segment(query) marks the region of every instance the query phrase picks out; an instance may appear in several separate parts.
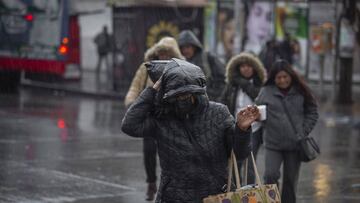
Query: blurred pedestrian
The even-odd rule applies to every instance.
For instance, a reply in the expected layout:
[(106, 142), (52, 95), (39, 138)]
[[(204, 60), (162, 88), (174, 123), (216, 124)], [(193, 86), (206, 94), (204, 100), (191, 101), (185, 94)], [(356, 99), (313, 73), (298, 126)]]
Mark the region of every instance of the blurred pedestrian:
[(221, 93), (225, 85), (225, 65), (215, 56), (208, 52), (205, 52), (202, 45), (199, 40), (192, 31), (188, 30), (183, 30), (179, 35), (178, 41), (180, 48), (181, 52), (188, 62), (192, 63), (198, 66), (202, 69), (205, 74), (207, 82), (206, 86), (208, 95), (210, 100), (215, 101), (219, 101)]
[(250, 107), (239, 112), (236, 123), (225, 105), (209, 101), (206, 95), (205, 76), (200, 68), (183, 60), (173, 59), (166, 65), (162, 76), (153, 87), (146, 88), (127, 111), (122, 122), (122, 131), (133, 137), (152, 137), (157, 140), (161, 170), (161, 180), (157, 197), (155, 202), (190, 203), (198, 203), (209, 195), (221, 193), (224, 185), (227, 181), (227, 173), (228, 159), (232, 148), (239, 159), (247, 157), (250, 150), (250, 127), (252, 122), (260, 116), (257, 107)]
[(309, 88), (305, 83), (292, 68), (290, 64), (284, 60), (278, 60), (273, 65), (267, 81), (256, 99), (256, 103), (268, 106), (266, 109), (267, 118), (264, 124), (265, 167), (264, 179), (265, 184), (277, 184), (281, 174), (280, 169), (281, 164), (283, 164), (283, 174), (281, 202), (288, 203), (296, 203), (296, 192), (301, 162), (298, 155), (299, 146), (298, 145), (299, 136), (308, 136), (313, 129), (318, 119), (318, 114), (316, 101)]
[(236, 30), (235, 21), (233, 8), (222, 8), (218, 16), (220, 32), (220, 40), (218, 40), (216, 48), (216, 52), (219, 59), (224, 63), (228, 62), (233, 55), (234, 47), (234, 41), (236, 33)]
[[(255, 55), (248, 53), (244, 52), (231, 58), (229, 62), (226, 67), (226, 86), (222, 95), (222, 103), (227, 105), (230, 111), (234, 116), (242, 109), (250, 105), (254, 105), (254, 101), (266, 79), (266, 71), (263, 66), (259, 59)], [(252, 125), (252, 137), (251, 135), (252, 150), (255, 158), (260, 147), (262, 143), (262, 130), (261, 123), (255, 121)], [(249, 159), (247, 183), (250, 184), (255, 184), (255, 176), (251, 158)], [(239, 167), (237, 168), (241, 169), (242, 162), (238, 161)]]
[(292, 65), (293, 63), (293, 57), (294, 53), (293, 44), (293, 40), (290, 34), (291, 33), (286, 32), (283, 40), (280, 44), (280, 47), (281, 59), (283, 59), (287, 61)]
[(278, 43), (274, 37), (266, 42), (265, 46), (263, 47), (259, 55), (259, 57), (261, 60), (264, 66), (267, 71), (267, 73), (269, 73), (273, 62), (281, 58), (280, 48), (279, 47)]
[(96, 69), (96, 71), (97, 76), (98, 78), (100, 73), (102, 62), (105, 61), (106, 69), (106, 70), (108, 73), (111, 69), (108, 56), (113, 46), (111, 41), (111, 37), (108, 32), (108, 30), (106, 24), (103, 28), (102, 32), (101, 32), (95, 36), (94, 41), (97, 47), (98, 59)]
[[(146, 174), (146, 182), (148, 183), (146, 195), (146, 200), (150, 201), (153, 200), (157, 191), (156, 180), (156, 157), (157, 151), (156, 144), (156, 140), (150, 137), (144, 137), (143, 142), (143, 146), (144, 162)], [(144, 59), (144, 63), (153, 60), (167, 60), (173, 58), (178, 58), (182, 59), (184, 58), (181, 54), (177, 43), (175, 39), (171, 37), (165, 37), (146, 51)], [(145, 66), (143, 62), (138, 69), (133, 79), (130, 87), (126, 95), (124, 103), (126, 107), (129, 107), (146, 87), (150, 87), (154, 85), (154, 84), (149, 77)]]

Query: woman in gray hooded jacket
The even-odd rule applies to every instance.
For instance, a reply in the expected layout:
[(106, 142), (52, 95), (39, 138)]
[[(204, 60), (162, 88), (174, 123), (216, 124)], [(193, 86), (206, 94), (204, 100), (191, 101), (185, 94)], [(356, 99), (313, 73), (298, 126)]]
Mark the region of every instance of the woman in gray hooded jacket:
[(268, 79), (256, 99), (256, 104), (267, 105), (266, 112), (267, 120), (263, 122), (264, 130), (265, 162), (265, 171), (264, 178), (266, 184), (271, 184), (278, 183), (280, 176), (280, 167), (283, 163), (283, 176), (281, 201), (285, 203), (296, 203), (296, 192), (297, 184), (301, 162), (298, 155), (298, 141), (301, 136), (308, 136), (313, 129), (318, 119), (317, 105), (314, 97), (308, 87), (292, 68), (290, 64), (284, 60), (278, 60), (273, 65), (270, 71)]

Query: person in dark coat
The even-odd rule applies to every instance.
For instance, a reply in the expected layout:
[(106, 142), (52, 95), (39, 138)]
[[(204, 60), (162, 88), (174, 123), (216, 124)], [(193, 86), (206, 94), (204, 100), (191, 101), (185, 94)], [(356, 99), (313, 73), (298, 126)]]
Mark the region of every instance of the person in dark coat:
[[(146, 194), (146, 200), (151, 202), (154, 198), (157, 190), (157, 186), (156, 182), (157, 178), (156, 173), (156, 160), (157, 154), (156, 141), (149, 137), (145, 137), (143, 141), (143, 147), (144, 163), (146, 175), (146, 181), (148, 184)], [(174, 58), (184, 59), (180, 52), (177, 42), (174, 38), (170, 37), (163, 37), (162, 39), (147, 50), (144, 57), (144, 61), (147, 62), (153, 60), (164, 60)], [(145, 87), (153, 86), (154, 84), (148, 75), (146, 68), (145, 63), (142, 63), (136, 72), (131, 84), (127, 93), (124, 101), (125, 107), (129, 107), (141, 93)]]
[(318, 119), (317, 105), (316, 101), (309, 88), (292, 68), (290, 64), (284, 60), (278, 60), (273, 64), (267, 81), (256, 99), (256, 104), (267, 105), (266, 112), (267, 119), (263, 122), (264, 130), (265, 162), (265, 169), (264, 180), (265, 184), (277, 184), (281, 174), (279, 169), (283, 163), (283, 176), (281, 198), (281, 202), (288, 203), (296, 203), (296, 190), (301, 162), (298, 153), (299, 148), (298, 143), (300, 136), (308, 136), (313, 129)]
[[(221, 100), (223, 104), (227, 105), (230, 111), (234, 116), (243, 108), (249, 105), (255, 105), (255, 99), (258, 95), (260, 89), (265, 82), (266, 78), (266, 71), (263, 66), (259, 59), (254, 55), (249, 53), (244, 52), (231, 58), (226, 67), (226, 86), (223, 92)], [(262, 130), (261, 123), (255, 121), (252, 125), (252, 137), (251, 135), (252, 150), (255, 158), (260, 147), (262, 143)], [(251, 158), (249, 162), (248, 169), (247, 184), (255, 184), (255, 175)], [(241, 167), (242, 163), (238, 160), (239, 170)]]
[(270, 72), (271, 66), (273, 63), (275, 61), (281, 58), (282, 57), (280, 49), (280, 45), (278, 43), (275, 38), (273, 38), (268, 41), (267, 41), (265, 45), (259, 54), (259, 58), (260, 58), (268, 74)]
[(260, 116), (257, 107), (249, 107), (239, 112), (236, 122), (225, 105), (207, 100), (205, 84), (206, 80), (203, 71), (197, 66), (182, 60), (173, 58), (166, 66), (160, 79), (151, 87), (147, 87), (130, 107), (127, 111), (122, 122), (122, 131), (132, 137), (154, 137), (157, 141), (161, 170), (161, 178), (156, 200), (156, 203), (201, 203), (202, 199), (210, 195), (218, 194), (223, 192), (222, 188), (227, 182), (227, 173), (228, 159), (232, 149), (239, 159), (243, 159), (249, 155), (250, 149), (250, 125)]
[(109, 62), (108, 55), (110, 53), (112, 46), (111, 38), (112, 40), (112, 38), (108, 32), (107, 27), (108, 26), (104, 26), (102, 32), (101, 32), (95, 36), (94, 41), (97, 47), (98, 59), (97, 65), (96, 68), (97, 77), (99, 77), (102, 61), (105, 60), (106, 68), (107, 72), (108, 71), (110, 70), (110, 66)]
[(280, 44), (280, 49), (281, 59), (283, 59), (287, 61), (291, 64), (293, 64), (293, 59), (294, 51), (292, 46), (293, 40), (290, 34), (286, 32), (284, 38), (284, 39)]
[(192, 31), (188, 30), (184, 30), (179, 34), (178, 41), (179, 46), (182, 54), (188, 62), (192, 63), (198, 66), (202, 69), (205, 74), (207, 82), (206, 87), (207, 85), (207, 93), (210, 100), (214, 101), (218, 101), (225, 85), (225, 65), (215, 56), (208, 52), (205, 52), (202, 45), (199, 40)]

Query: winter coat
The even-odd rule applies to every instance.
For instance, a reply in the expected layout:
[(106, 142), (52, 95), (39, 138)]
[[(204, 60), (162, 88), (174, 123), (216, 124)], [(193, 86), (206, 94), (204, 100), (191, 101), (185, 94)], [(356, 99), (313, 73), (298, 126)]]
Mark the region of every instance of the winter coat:
[(107, 33), (103, 31), (103, 32), (100, 33), (96, 35), (96, 37), (94, 39), (94, 43), (96, 44), (98, 53), (100, 55), (105, 55), (109, 52), (110, 52), (112, 47), (111, 42), (112, 37)]
[(308, 136), (313, 129), (318, 119), (317, 105), (315, 101), (309, 101), (305, 103), (304, 96), (293, 86), (285, 96), (275, 85), (269, 85), (262, 88), (256, 100), (256, 104), (262, 105), (266, 105), (267, 120), (263, 122), (264, 130), (264, 146), (269, 149), (290, 151), (297, 150), (298, 137), (293, 128), (291, 122), (288, 118), (281, 100), (283, 100), (287, 108), (289, 114), (298, 134), (301, 136)]
[[(161, 178), (156, 203), (201, 203), (203, 198), (213, 194), (217, 194), (222, 192), (221, 188), (227, 182), (227, 169), (228, 159), (231, 149), (233, 148), (238, 158), (243, 159), (248, 156), (250, 149), (250, 131), (245, 132), (240, 130), (235, 123), (234, 119), (229, 112), (226, 107), (222, 104), (209, 101), (205, 95), (205, 76), (199, 67), (181, 60), (174, 59), (166, 68), (163, 75), (160, 89), (158, 92), (150, 87), (146, 88), (131, 106), (126, 113), (122, 122), (122, 130), (127, 134), (134, 137), (151, 137), (156, 138), (161, 168)], [(172, 101), (180, 93), (191, 93), (196, 96), (196, 100), (197, 106), (188, 117), (181, 119), (177, 117), (170, 111), (164, 114), (155, 114), (158, 102), (164, 105)]]
[[(147, 72), (145, 65), (142, 63), (136, 72), (128, 91), (125, 97), (125, 99), (124, 103), (126, 107), (130, 106), (140, 94), (142, 90), (146, 87), (151, 86), (154, 84), (150, 79)], [(145, 63), (146, 62), (157, 59), (159, 51), (164, 51), (168, 52), (171, 57), (171, 58), (175, 58), (184, 59), (184, 57), (182, 56), (178, 46), (176, 40), (170, 37), (167, 37), (163, 38), (157, 43), (146, 51), (144, 58)]]
[[(257, 96), (261, 87), (266, 79), (266, 71), (258, 58), (249, 53), (242, 53), (233, 57), (228, 63), (226, 67), (226, 85), (224, 90), (222, 94), (221, 101), (228, 106), (230, 112), (234, 115), (235, 111), (237, 95), (239, 88), (240, 88), (250, 97), (253, 102)], [(242, 77), (239, 71), (239, 66), (243, 64), (247, 64), (254, 68), (254, 76), (252, 77), (253, 81), (251, 83), (249, 79)]]
[(191, 31), (185, 30), (179, 34), (178, 43), (180, 47), (186, 45), (192, 45), (196, 47), (196, 50), (194, 55), (191, 59), (187, 59), (187, 61), (196, 65), (200, 67), (204, 72), (206, 76), (207, 84), (207, 93), (210, 99), (210, 100), (217, 101), (219, 100), (223, 89), (225, 85), (225, 65), (215, 56), (208, 52), (205, 52), (199, 40)]

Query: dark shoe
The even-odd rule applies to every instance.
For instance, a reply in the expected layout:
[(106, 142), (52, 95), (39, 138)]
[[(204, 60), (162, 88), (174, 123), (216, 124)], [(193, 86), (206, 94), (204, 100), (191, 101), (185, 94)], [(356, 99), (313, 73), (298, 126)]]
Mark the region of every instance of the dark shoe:
[(157, 188), (156, 183), (148, 183), (148, 185), (146, 195), (146, 199), (147, 201), (151, 201), (154, 200), (156, 192), (157, 192)]

